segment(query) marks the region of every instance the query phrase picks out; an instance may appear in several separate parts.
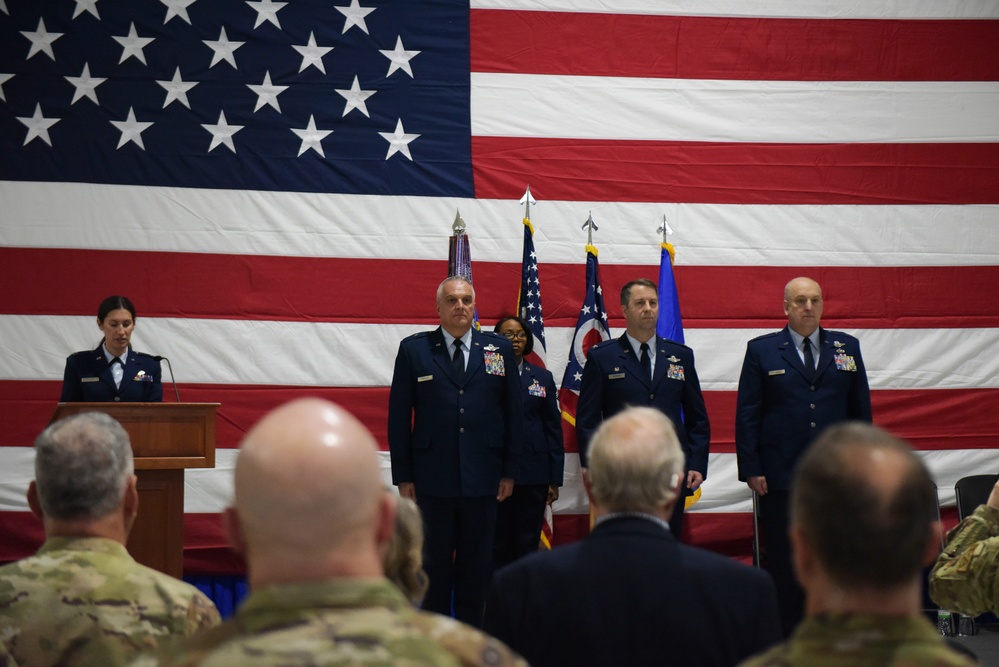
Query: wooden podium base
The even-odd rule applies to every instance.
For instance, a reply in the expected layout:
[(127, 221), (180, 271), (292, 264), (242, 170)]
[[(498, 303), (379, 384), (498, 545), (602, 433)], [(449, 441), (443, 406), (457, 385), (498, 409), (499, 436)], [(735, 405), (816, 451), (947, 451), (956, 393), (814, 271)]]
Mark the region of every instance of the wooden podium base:
[(177, 578), (183, 578), (183, 519), (184, 497), (184, 469), (178, 470), (137, 470), (139, 501), (138, 515), (126, 545), (129, 552), (138, 562)]

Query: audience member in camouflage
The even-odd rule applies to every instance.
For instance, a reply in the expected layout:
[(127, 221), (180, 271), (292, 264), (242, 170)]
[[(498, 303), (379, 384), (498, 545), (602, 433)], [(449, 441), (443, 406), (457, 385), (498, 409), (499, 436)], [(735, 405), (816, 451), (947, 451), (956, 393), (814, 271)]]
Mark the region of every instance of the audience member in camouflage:
[(979, 507), (949, 532), (945, 548), (937, 560), (930, 577), (930, 593), (933, 600), (942, 608), (974, 616), (990, 611), (999, 614), (999, 481), (997, 481), (986, 504)]
[(124, 659), (141, 651), (154, 649), (167, 635), (187, 635), (219, 623), (219, 615), (211, 601), (193, 587), (135, 562), (120, 542), (102, 538), (51, 537), (34, 556), (0, 568), (0, 635), (22, 666), (60, 664), (100, 665), (121, 664)]
[(269, 586), (251, 593), (231, 620), (214, 629), (188, 640), (172, 651), (167, 649), (157, 658), (139, 658), (132, 667), (159, 665), (208, 667), (282, 665), (381, 665), (403, 663), (409, 665), (521, 665), (502, 643), (452, 618), (417, 610), (392, 583), (381, 577)]
[(35, 479), (28, 488), (28, 503), (33, 512), (43, 519), (47, 539), (36, 555), (0, 568), (0, 641), (21, 667), (56, 665), (120, 665), (140, 651), (154, 649), (170, 635), (186, 635), (217, 624), (220, 616), (211, 601), (193, 587), (135, 562), (123, 547), (137, 512), (138, 496), (128, 435), (114, 419), (101, 413), (86, 413), (60, 420), (45, 430), (36, 441)]
[(806, 618), (785, 642), (741, 664), (746, 667), (971, 667), (975, 661), (949, 647), (921, 612), (921, 572), (934, 559), (939, 548), (940, 531), (935, 487), (925, 466), (907, 444), (875, 426), (858, 422), (845, 422), (828, 428), (801, 458), (791, 490), (791, 541), (795, 570), (806, 594)]
[(235, 506), (225, 511), (225, 522), (232, 545), (246, 557), (251, 592), (232, 619), (214, 629), (137, 660), (134, 665), (185, 665), (258, 667), (285, 665), (526, 665), (509, 648), (480, 631), (449, 618), (415, 609), (400, 590), (384, 576), (382, 560), (395, 529), (396, 495), (384, 490), (375, 440), (363, 425), (339, 406), (317, 399), (301, 399), (276, 409), (253, 428), (242, 443), (235, 470)]
[(820, 667), (969, 667), (975, 663), (949, 647), (929, 622), (922, 618), (911, 616), (890, 617), (876, 614), (846, 613), (842, 614), (824, 614), (806, 617), (788, 641), (761, 655), (742, 663), (741, 667), (786, 667), (797, 666)]

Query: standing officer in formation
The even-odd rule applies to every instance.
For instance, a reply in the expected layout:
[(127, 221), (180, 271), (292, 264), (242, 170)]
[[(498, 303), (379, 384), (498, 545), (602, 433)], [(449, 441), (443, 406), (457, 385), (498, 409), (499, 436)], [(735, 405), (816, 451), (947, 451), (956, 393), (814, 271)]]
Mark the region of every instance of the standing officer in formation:
[(846, 420), (872, 421), (870, 391), (858, 340), (842, 332), (823, 329), (820, 324), (823, 307), (822, 292), (818, 283), (806, 277), (792, 279), (786, 286), (783, 307), (789, 323), (783, 330), (752, 339), (748, 344), (738, 387), (736, 419), (736, 445), (740, 481), (745, 481), (759, 499), (760, 526), (766, 550), (766, 566), (775, 579), (785, 633), (789, 633), (802, 617), (803, 594), (792, 573), (788, 532), (788, 501), (795, 464), (812, 442), (827, 426)]
[(510, 498), (499, 505), (494, 553), (494, 568), (499, 568), (521, 557), (538, 550), (546, 506), (558, 498), (558, 491), (563, 482), (564, 466), (564, 448), (560, 413), (555, 382), (552, 373), (545, 368), (534, 365), (524, 358), (533, 351), (534, 339), (528, 322), (517, 316), (504, 316), (497, 323), (494, 330), (511, 341), (518, 366), (524, 410), (524, 438), (514, 489)]
[(580, 465), (587, 468), (587, 449), (590, 440), (602, 421), (630, 406), (644, 406), (656, 408), (669, 417), (675, 425), (686, 460), (685, 482), (669, 523), (674, 536), (680, 538), (685, 496), (690, 495), (703, 481), (707, 472), (710, 426), (694, 362), (694, 353), (689, 347), (657, 336), (658, 306), (658, 291), (655, 283), (645, 278), (626, 283), (621, 291), (621, 303), (628, 330), (618, 339), (602, 342), (589, 350), (583, 372), (582, 383), (577, 409), (576, 429), (580, 452)]
[(446, 278), (437, 290), (437, 309), (442, 326), (434, 330), (413, 335), (400, 342), (389, 397), (388, 434), (393, 482), (402, 496), (416, 500), (423, 515), (426, 529), (425, 566), (430, 582), (423, 608), (450, 616), (453, 604), (455, 618), (475, 626), (481, 625), (485, 596), (492, 561), (497, 505), (511, 495), (518, 448), (522, 445), (523, 413), (519, 375), (511, 342), (501, 335), (474, 330), (475, 293), (471, 284), (460, 275)]

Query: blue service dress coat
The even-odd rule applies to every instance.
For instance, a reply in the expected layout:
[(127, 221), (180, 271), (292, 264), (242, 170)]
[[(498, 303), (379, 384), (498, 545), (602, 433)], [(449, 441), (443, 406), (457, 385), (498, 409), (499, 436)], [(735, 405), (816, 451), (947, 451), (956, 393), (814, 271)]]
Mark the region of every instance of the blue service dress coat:
[(533, 665), (695, 665), (699, 667), (729, 667), (777, 642), (781, 636), (773, 584), (768, 574), (709, 551), (683, 545), (663, 526), (637, 516), (622, 516), (601, 521), (588, 536), (577, 542), (530, 555), (499, 570), (494, 576), (487, 599), (483, 629), (511, 647)]
[(564, 450), (559, 409), (554, 380), (551, 371), (524, 361), (521, 368), (520, 380), (524, 411), (524, 436), (512, 495), (498, 505), (495, 542), (493, 557), (494, 567), (499, 567), (538, 549), (543, 524), (549, 486), (562, 486), (564, 469)]
[(116, 388), (110, 365), (106, 360), (102, 344), (94, 350), (77, 352), (67, 357), (60, 402), (162, 402), (161, 365), (153, 356), (129, 348), (120, 386)]
[(829, 425), (848, 420), (872, 421), (872, 413), (868, 380), (858, 340), (846, 333), (820, 328), (819, 354), (814, 379), (810, 380), (787, 327), (780, 331), (764, 335), (749, 341), (738, 387), (736, 415), (736, 443), (739, 478), (742, 482), (753, 476), (765, 476), (770, 490), (790, 490), (795, 464), (811, 442)]
[(552, 372), (524, 361), (520, 376), (521, 391), (524, 407), (524, 439), (517, 471), (514, 477), (516, 485), (540, 485), (561, 486), (563, 482), (564, 464), (564, 450), (560, 412), (557, 399), (557, 391)]
[(500, 478), (515, 476), (519, 448), (523, 440), (523, 403), (520, 395), (521, 387), (512, 346), (506, 338), (494, 333), (473, 331), (465, 373), (456, 378), (442, 329), (410, 335), (399, 344), (389, 396), (388, 433), (393, 484), (414, 483), (417, 496), (453, 497), (496, 496)]
[(581, 466), (586, 467), (589, 441), (601, 422), (630, 406), (656, 407), (673, 421), (686, 459), (686, 467), (707, 476), (710, 429), (708, 416), (694, 363), (694, 352), (687, 346), (659, 337), (655, 339), (655, 365), (651, 382), (643, 376), (641, 365), (626, 336), (622, 335), (619, 339), (602, 342), (589, 350), (584, 368), (576, 417), (576, 429)]

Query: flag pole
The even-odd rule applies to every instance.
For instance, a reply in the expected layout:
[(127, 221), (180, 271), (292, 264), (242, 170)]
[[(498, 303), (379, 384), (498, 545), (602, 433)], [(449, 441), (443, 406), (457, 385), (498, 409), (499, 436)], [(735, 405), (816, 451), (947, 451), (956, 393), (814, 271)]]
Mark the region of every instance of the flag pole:
[(671, 263), (675, 262), (675, 248), (669, 241), (669, 237), (674, 233), (667, 221), (667, 217), (664, 213), (662, 224), (656, 231), (662, 235), (661, 249), (666, 250), (669, 254)]
[(449, 249), (448, 276), (460, 275), (470, 280), (470, 265), (466, 270), (465, 266), (468, 254), (467, 250), (468, 246), (467, 239), (465, 236), (466, 225), (460, 214), (460, 210), (456, 209), (456, 215), (452, 227), (452, 234), (449, 240)]
[(539, 265), (533, 240), (534, 228), (530, 218), (530, 207), (537, 203), (531, 193), (529, 184), (519, 202), (525, 206), (524, 216), (522, 220), (524, 227), (524, 236), (520, 285), (517, 299), (516, 314), (526, 322), (534, 341), (532, 351), (524, 358), (541, 367), (547, 366), (546, 342), (541, 295)]
[(669, 236), (674, 233), (669, 225), (667, 220), (667, 216), (663, 213), (663, 218), (661, 226), (656, 231), (662, 234), (662, 243), (666, 245), (669, 241)]
[(525, 211), (524, 218), (526, 223), (530, 223), (530, 208), (532, 204), (536, 204), (536, 199), (531, 195), (530, 186), (528, 183), (525, 193), (520, 200), (519, 203), (525, 205)]
[(587, 231), (587, 250), (594, 247), (594, 254), (596, 254), (595, 248), (592, 241), (593, 233), (599, 229), (592, 216), (592, 211), (590, 211), (587, 221), (580, 228)]
[[(674, 233), (668, 223), (665, 213), (662, 222), (656, 231), (662, 235), (661, 250), (667, 254), (661, 257), (661, 262), (659, 286), (660, 317), (657, 323), (657, 335), (683, 343), (684, 339), (678, 295), (673, 270), (673, 265), (675, 261), (675, 248), (669, 241), (669, 237)], [(701, 498), (702, 488), (698, 487), (693, 494), (685, 498), (685, 509), (689, 508)]]
[[(466, 231), (466, 225), (460, 214), (460, 210), (456, 209), (456, 215), (452, 227), (453, 233), (449, 240), (449, 251), (448, 276), (462, 276), (473, 285), (469, 241)], [(480, 327), (477, 306), (473, 312), (473, 327), (478, 331)]]

